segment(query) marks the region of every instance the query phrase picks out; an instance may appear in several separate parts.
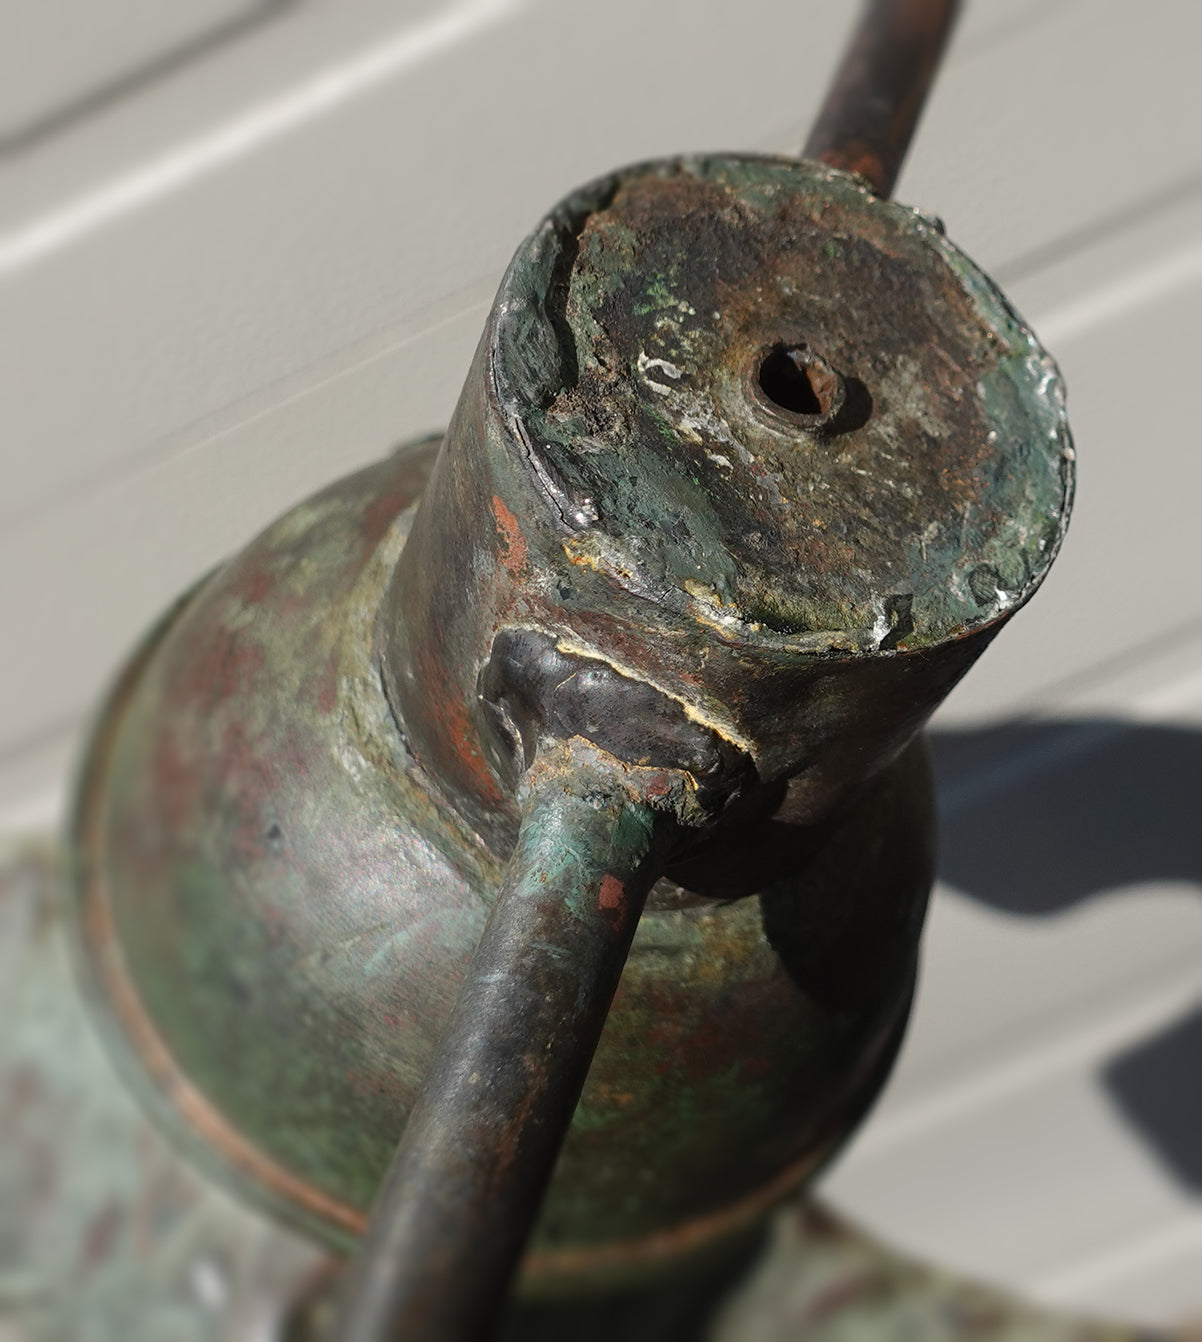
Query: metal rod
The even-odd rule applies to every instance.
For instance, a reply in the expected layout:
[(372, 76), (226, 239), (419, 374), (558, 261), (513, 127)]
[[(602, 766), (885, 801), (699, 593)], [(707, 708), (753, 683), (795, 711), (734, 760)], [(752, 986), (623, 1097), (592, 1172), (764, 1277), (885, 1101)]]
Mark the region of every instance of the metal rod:
[(597, 775), (554, 775), (531, 799), (503, 885), (373, 1211), (370, 1226), (347, 1283), (338, 1342), (379, 1342), (393, 1338), (438, 1342), (481, 1342), (496, 1325), (583, 1085), (650, 885), (659, 871), (652, 863), (655, 814), (612, 787), (600, 792)]
[(957, 0), (869, 0), (803, 150), (803, 157), (863, 175), (880, 197), (891, 195), (960, 6)]

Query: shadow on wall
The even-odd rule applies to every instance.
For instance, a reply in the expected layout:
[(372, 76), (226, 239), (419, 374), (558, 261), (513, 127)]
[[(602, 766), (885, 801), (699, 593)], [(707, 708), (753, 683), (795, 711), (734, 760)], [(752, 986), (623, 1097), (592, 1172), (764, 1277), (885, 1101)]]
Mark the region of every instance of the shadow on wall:
[[(1157, 881), (1202, 882), (1202, 730), (1103, 720), (1003, 724), (973, 731), (931, 733), (940, 798), (942, 879), (968, 896), (1010, 914), (1035, 917), (1054, 913), (1115, 888)], [(1182, 1185), (1202, 1193), (1202, 1007), (1160, 1034), (1107, 1062), (1101, 1080), (1120, 1109)]]
[(0, 124), (0, 158), (37, 148), (45, 140), (107, 110), (110, 105), (174, 74), (181, 69), (240, 38), (294, 4), (297, 0), (246, 0), (239, 10), (220, 21), (106, 79), (92, 87), (83, 89), (64, 102), (39, 110), (26, 121), (10, 125)]

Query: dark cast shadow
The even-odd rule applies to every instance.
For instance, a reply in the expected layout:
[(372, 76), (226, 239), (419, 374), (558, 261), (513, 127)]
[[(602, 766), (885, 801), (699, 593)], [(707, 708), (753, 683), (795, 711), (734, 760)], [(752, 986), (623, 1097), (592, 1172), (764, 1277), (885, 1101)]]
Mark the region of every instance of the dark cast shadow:
[[(123, 99), (167, 78), (183, 68), (240, 38), (294, 5), (297, 0), (247, 0), (246, 6), (231, 16), (92, 87), (81, 90), (76, 95), (22, 123), (0, 129), (0, 158), (11, 156), (37, 147), (50, 138), (77, 125)], [(71, 41), (71, 35), (64, 32), (63, 41)]]
[[(1161, 881), (1202, 883), (1202, 730), (1104, 719), (1005, 723), (978, 730), (933, 732), (931, 736), (940, 806), (942, 879), (967, 896), (1009, 913), (1036, 917), (1053, 914), (1113, 889)], [(1117, 1107), (1181, 1185), (1202, 1193), (1202, 1005), (1198, 1010), (1105, 1064), (1101, 1079)]]

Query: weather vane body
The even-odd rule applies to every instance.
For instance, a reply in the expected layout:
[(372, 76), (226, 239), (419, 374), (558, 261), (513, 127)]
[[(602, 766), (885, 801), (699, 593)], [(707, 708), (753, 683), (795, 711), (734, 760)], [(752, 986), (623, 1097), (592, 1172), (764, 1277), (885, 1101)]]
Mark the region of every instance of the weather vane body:
[(98, 726), (77, 805), (75, 887), (87, 971), (135, 1085), (177, 1138), (242, 1191), (342, 1251), (367, 1232), (348, 1290), (340, 1337), (482, 1338), (494, 1323), (516, 1269), (532, 1291), (667, 1265), (739, 1232), (813, 1174), (865, 1112), (888, 1071), (906, 1018), (933, 861), (931, 790), (921, 730), (929, 715), (1048, 570), (1068, 519), (1073, 461), (1055, 366), (990, 282), (929, 219), (887, 199), (953, 17), (952, 3), (870, 5), (802, 160), (706, 155), (640, 164), (583, 187), (547, 215), (510, 263), (446, 437), (412, 445), (299, 505), (176, 605), (132, 661)]

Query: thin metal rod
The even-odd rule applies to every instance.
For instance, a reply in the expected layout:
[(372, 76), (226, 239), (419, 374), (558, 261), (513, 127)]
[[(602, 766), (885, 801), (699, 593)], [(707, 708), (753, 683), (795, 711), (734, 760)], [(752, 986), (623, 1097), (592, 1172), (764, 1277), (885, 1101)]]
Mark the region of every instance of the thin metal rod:
[(534, 794), (497, 900), (373, 1211), (371, 1223), (347, 1284), (337, 1340), (347, 1342), (411, 1339), (426, 1342), (482, 1342), (495, 1327), (578, 1100), (649, 888), (659, 871), (650, 863), (656, 826), (653, 813), (612, 788), (605, 793), (560, 773)]
[(868, 0), (856, 29), (805, 146), (802, 156), (862, 175), (882, 198), (891, 195), (960, 6), (958, 0)]

